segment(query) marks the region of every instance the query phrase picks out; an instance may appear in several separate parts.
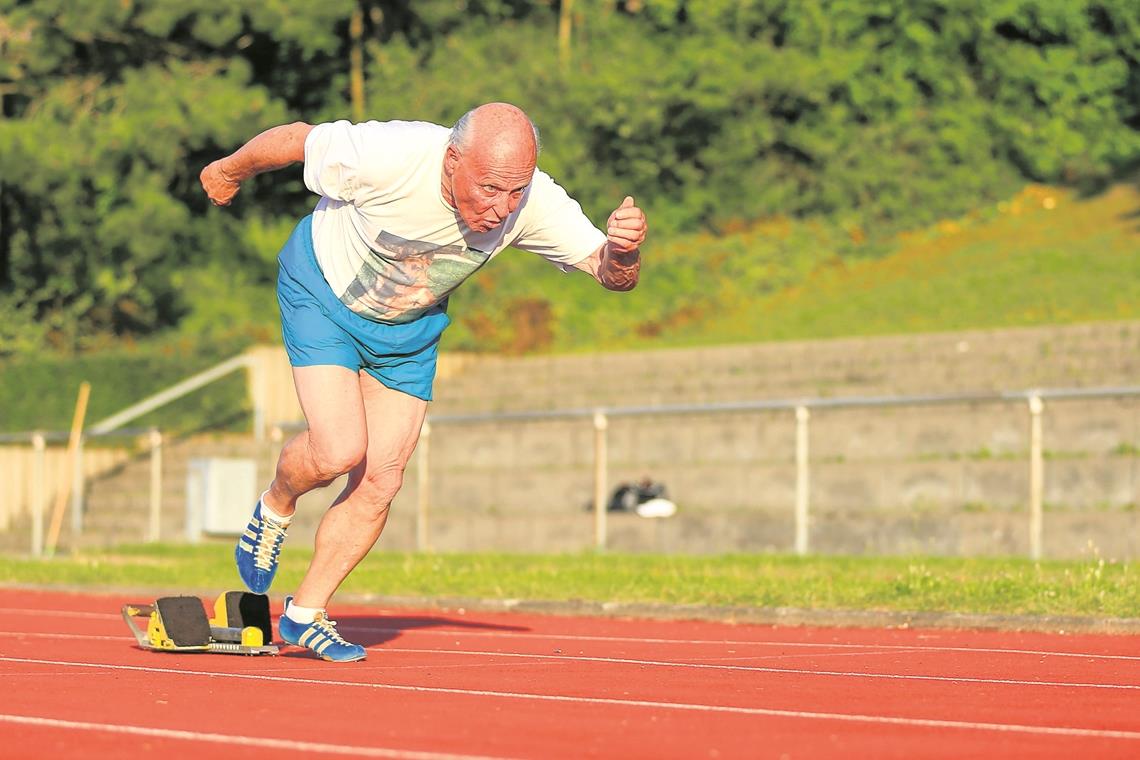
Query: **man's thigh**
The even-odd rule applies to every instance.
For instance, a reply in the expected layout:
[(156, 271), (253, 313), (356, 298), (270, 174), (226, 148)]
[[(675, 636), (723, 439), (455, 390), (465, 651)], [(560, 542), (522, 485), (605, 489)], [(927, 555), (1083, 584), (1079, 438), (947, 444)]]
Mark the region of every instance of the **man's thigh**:
[(365, 464), (365, 470), (372, 473), (388, 470), (402, 470), (415, 448), (426, 413), (428, 402), (410, 394), (387, 387), (367, 371), (361, 370), (358, 375), (360, 391), (365, 412), (368, 440)]
[(363, 452), (367, 433), (365, 422), (365, 408), (360, 380), (357, 371), (338, 365), (317, 365), (291, 368), (299, 402), (306, 419), (311, 443), (319, 450), (328, 451), (344, 449)]

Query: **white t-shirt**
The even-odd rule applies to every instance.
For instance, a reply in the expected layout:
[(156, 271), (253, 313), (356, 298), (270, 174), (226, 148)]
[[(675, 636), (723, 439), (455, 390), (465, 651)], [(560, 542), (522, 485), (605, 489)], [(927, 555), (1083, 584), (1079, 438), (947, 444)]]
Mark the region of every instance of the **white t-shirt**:
[(451, 129), (426, 122), (369, 122), (358, 124), (339, 121), (316, 126), (306, 138), (304, 177), (307, 188), (322, 196), (312, 215), (313, 242), (317, 260), (328, 284), (347, 307), (366, 318), (387, 323), (409, 322), (446, 298), (460, 283), (509, 245), (539, 254), (567, 272), (605, 242), (605, 235), (584, 216), (579, 204), (545, 173), (537, 170), (518, 207), (497, 227), (485, 233), (472, 232), (441, 194), (442, 166)]

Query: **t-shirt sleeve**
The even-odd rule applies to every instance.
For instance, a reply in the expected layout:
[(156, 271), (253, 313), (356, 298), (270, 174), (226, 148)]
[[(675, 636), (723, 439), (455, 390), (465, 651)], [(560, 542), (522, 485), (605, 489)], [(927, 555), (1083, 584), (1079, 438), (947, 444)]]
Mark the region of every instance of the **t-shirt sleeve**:
[(311, 191), (329, 199), (359, 204), (378, 194), (382, 194), (405, 173), (418, 154), (412, 147), (426, 137), (425, 125), (413, 122), (382, 122), (372, 121), (356, 124), (342, 120), (318, 125), (311, 130), (305, 142), (304, 182)]
[(584, 214), (579, 203), (575, 200), (547, 174), (536, 169), (525, 202), (523, 232), (511, 243), (514, 247), (540, 255), (564, 271), (572, 271), (575, 265), (585, 259), (605, 242), (606, 237)]

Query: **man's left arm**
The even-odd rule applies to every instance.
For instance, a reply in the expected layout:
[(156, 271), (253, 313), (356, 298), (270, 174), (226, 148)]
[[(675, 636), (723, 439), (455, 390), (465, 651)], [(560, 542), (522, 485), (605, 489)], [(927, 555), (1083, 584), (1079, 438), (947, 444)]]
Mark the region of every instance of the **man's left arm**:
[(585, 259), (573, 266), (590, 274), (605, 288), (616, 291), (629, 291), (638, 284), (640, 268), (640, 247), (645, 239), (648, 228), (645, 215), (631, 196), (627, 196), (622, 203), (608, 218), (605, 242)]

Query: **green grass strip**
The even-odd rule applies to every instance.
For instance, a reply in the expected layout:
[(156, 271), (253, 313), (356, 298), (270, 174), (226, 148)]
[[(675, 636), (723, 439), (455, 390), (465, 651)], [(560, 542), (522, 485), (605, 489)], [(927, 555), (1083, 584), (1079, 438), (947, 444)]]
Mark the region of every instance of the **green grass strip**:
[[(1036, 562), (1006, 558), (852, 557), (793, 557), (777, 555), (683, 556), (598, 554), (540, 555), (500, 554), (409, 554), (378, 551), (367, 557), (341, 588), (347, 594), (604, 602), (691, 604), (714, 606), (787, 607), (806, 609), (1118, 617), (1140, 617), (1140, 586), (1133, 563), (1093, 560)], [(193, 546), (148, 545), (41, 560), (0, 557), (0, 576), (9, 583), (87, 587), (93, 591), (110, 587), (152, 588), (159, 592), (240, 588), (228, 543)], [(275, 588), (280, 594), (297, 587), (312, 555), (292, 546), (285, 551)]]

